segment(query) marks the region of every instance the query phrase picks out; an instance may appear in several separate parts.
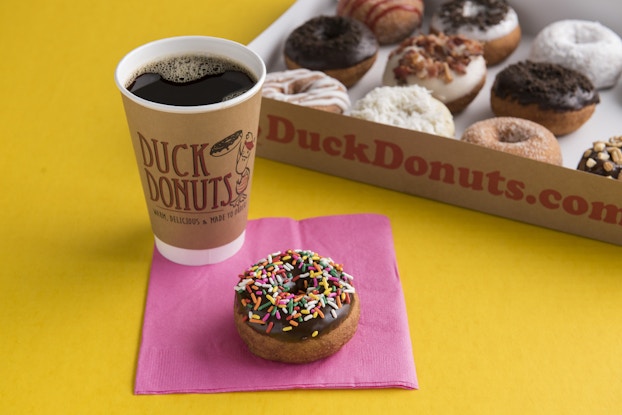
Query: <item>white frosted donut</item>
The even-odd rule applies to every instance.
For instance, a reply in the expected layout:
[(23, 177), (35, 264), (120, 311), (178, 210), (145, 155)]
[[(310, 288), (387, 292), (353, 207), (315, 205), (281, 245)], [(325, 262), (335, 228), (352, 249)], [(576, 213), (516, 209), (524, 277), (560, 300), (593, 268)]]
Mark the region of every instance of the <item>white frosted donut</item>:
[(535, 61), (542, 61), (554, 63), (582, 73), (587, 76), (597, 89), (603, 89), (613, 87), (617, 82), (622, 71), (622, 40), (615, 32), (598, 22), (568, 19), (555, 22), (549, 25), (539, 32), (532, 44), (529, 59)]
[(345, 86), (339, 81), (320, 71), (313, 71), (306, 69), (296, 69), (277, 72), (267, 74), (262, 91), (262, 96), (294, 104), (337, 113), (344, 113), (350, 108), (351, 102)]
[(455, 127), (452, 114), (444, 104), (433, 97), (427, 89), (417, 85), (408, 86), (388, 86), (378, 87), (372, 90), (354, 104), (350, 115), (357, 118), (442, 136), (454, 137)]
[(460, 35), (447, 35), (441, 33), (435, 34), (413, 36), (403, 42), (389, 54), (383, 77), (383, 84), (389, 86), (417, 84), (431, 91), (433, 96), (445, 104), (454, 114), (463, 110), (477, 95), (484, 85), (487, 72), (486, 62), (483, 55), (483, 45), (479, 42)]
[(477, 122), (466, 128), (460, 140), (496, 150), (539, 161), (562, 166), (562, 159), (561, 148), (554, 134), (540, 124), (528, 120), (511, 117), (496, 117)]

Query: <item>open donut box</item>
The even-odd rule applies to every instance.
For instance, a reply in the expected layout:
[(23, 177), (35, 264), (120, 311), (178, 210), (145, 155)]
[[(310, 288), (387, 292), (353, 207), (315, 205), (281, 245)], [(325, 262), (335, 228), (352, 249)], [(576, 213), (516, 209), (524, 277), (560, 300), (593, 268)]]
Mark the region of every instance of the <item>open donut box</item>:
[[(601, 100), (590, 120), (575, 132), (559, 138), (564, 160), (563, 168), (458, 141), (465, 128), (476, 121), (493, 117), (489, 102), (491, 85), (496, 74), (507, 65), (527, 58), (531, 40), (543, 27), (554, 21), (571, 18), (598, 21), (618, 33), (622, 34), (622, 3), (598, 0), (589, 3), (566, 0), (548, 0), (546, 6), (535, 0), (517, 0), (509, 2), (517, 12), (523, 33), (521, 45), (506, 61), (488, 69), (487, 81), (480, 93), (465, 111), (455, 116), (456, 140), (311, 109), (266, 98), (262, 102), (257, 151), (257, 156), (373, 185), (552, 229), (622, 246), (622, 182), (575, 170), (584, 151), (592, 146), (593, 141), (606, 140), (613, 136), (622, 135), (622, 79), (614, 88), (599, 91)], [(314, 16), (334, 14), (337, 1), (333, 0), (299, 0), (266, 30), (250, 43), (250, 47), (262, 56), (269, 72), (285, 69), (282, 52), (284, 40), (293, 29)], [(349, 92), (353, 103), (376, 86), (380, 86), (387, 55), (395, 46), (390, 45), (381, 48), (374, 66)], [(425, 0), (426, 18), (422, 31), (427, 32), (427, 20), (442, 0)]]

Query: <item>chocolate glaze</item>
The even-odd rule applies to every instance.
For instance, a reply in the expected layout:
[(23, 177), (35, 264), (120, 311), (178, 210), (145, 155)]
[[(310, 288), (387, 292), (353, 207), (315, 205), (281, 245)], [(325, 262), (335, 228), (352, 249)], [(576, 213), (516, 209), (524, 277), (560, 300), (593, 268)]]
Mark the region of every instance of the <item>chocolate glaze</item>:
[[(316, 330), (324, 336), (339, 326), (344, 319), (349, 315), (353, 305), (356, 301), (354, 296), (351, 296), (351, 303), (342, 305), (340, 309), (336, 310), (336, 318), (333, 317), (328, 309), (324, 308), (325, 318), (315, 318), (308, 321), (302, 321), (293, 331), (283, 332), (283, 328), (289, 326), (288, 321), (284, 318), (278, 319), (272, 315), (266, 322), (272, 322), (274, 325), (269, 335), (271, 337), (283, 341), (294, 342), (309, 339)], [(236, 293), (236, 311), (239, 313), (247, 313), (250, 309), (242, 306), (240, 300), (244, 296)], [(266, 335), (266, 326), (252, 323), (248, 323), (248, 326), (252, 328), (259, 333)], [(263, 318), (267, 312), (264, 311), (254, 312)]]
[[(505, 0), (456, 0), (447, 2), (441, 5), (439, 9), (438, 14), (445, 26), (445, 33), (456, 33), (459, 28), (467, 26), (471, 27), (474, 26), (483, 31), (495, 26), (502, 22), (509, 10), (509, 6)], [(483, 8), (485, 12), (472, 15), (465, 15), (464, 8), (467, 1)]]
[(284, 52), (286, 56), (303, 67), (312, 70), (340, 69), (351, 67), (375, 55), (379, 47), (376, 37), (370, 29), (362, 23), (349, 17), (335, 16), (319, 16), (308, 21), (294, 30), (286, 39)]
[(573, 111), (581, 109), (589, 105), (596, 104), (600, 101), (598, 93), (589, 79), (579, 72), (555, 64), (540, 62), (523, 61), (510, 65), (497, 74), (491, 92), (496, 96), (502, 99), (508, 99), (516, 101), (522, 105), (537, 104), (542, 110), (567, 111)]

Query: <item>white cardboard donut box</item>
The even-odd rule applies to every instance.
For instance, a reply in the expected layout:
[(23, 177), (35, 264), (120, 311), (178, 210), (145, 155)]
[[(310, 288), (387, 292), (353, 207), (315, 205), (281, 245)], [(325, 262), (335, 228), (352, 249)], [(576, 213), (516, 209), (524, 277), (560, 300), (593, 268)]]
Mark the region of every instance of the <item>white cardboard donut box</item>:
[[(523, 35), (521, 45), (506, 61), (489, 69), (486, 85), (467, 109), (455, 117), (456, 139), (441, 137), (325, 112), (265, 98), (262, 102), (257, 151), (258, 156), (377, 186), (614, 244), (622, 245), (622, 182), (575, 170), (581, 156), (596, 141), (622, 135), (622, 79), (614, 88), (599, 91), (601, 100), (590, 120), (575, 132), (559, 138), (564, 160), (563, 168), (465, 143), (458, 140), (465, 128), (476, 121), (494, 116), (490, 108), (490, 88), (496, 74), (507, 65), (527, 58), (531, 41), (538, 31), (553, 21), (571, 18), (598, 21), (618, 33), (622, 34), (622, 3), (605, 0), (594, 0), (588, 3), (565, 0), (548, 0), (545, 8), (535, 0), (509, 0), (519, 17)], [(336, 0), (299, 0), (249, 45), (265, 59), (268, 72), (284, 70), (283, 42), (293, 29), (314, 16), (335, 14)], [(380, 84), (387, 56), (394, 46), (381, 47), (375, 66), (349, 91), (352, 103)], [(427, 19), (441, 2), (427, 0), (425, 4)]]

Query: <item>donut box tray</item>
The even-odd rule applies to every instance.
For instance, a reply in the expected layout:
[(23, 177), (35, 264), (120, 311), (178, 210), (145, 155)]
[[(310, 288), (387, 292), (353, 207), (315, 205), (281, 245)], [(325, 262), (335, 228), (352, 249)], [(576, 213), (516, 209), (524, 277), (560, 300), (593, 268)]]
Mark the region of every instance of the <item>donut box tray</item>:
[[(303, 107), (266, 98), (262, 102), (257, 151), (257, 156), (377, 186), (552, 229), (622, 246), (622, 182), (575, 170), (582, 155), (594, 142), (622, 134), (622, 80), (612, 89), (599, 91), (601, 101), (591, 119), (574, 133), (559, 137), (564, 161), (563, 167), (548, 164), (488, 149), (458, 140), (465, 128), (476, 121), (493, 117), (489, 102), (491, 85), (496, 74), (507, 65), (527, 58), (531, 41), (541, 28), (557, 20), (573, 18), (598, 21), (620, 34), (622, 30), (622, 22), (615, 17), (622, 15), (622, 3), (597, 0), (591, 3), (577, 3), (564, 0), (550, 0), (544, 10), (536, 0), (509, 1), (517, 12), (523, 33), (521, 45), (506, 61), (488, 69), (487, 81), (477, 97), (465, 111), (455, 116), (456, 139), (441, 137)], [(333, 0), (299, 0), (268, 28), (248, 45), (265, 59), (268, 72), (284, 70), (283, 43), (293, 29), (312, 17), (334, 14), (337, 1)], [(395, 46), (382, 46), (374, 66), (349, 92), (353, 103), (375, 87), (380, 85), (388, 54)], [(427, 33), (426, 22), (440, 2), (427, 0), (425, 4), (427, 17), (422, 30)]]

